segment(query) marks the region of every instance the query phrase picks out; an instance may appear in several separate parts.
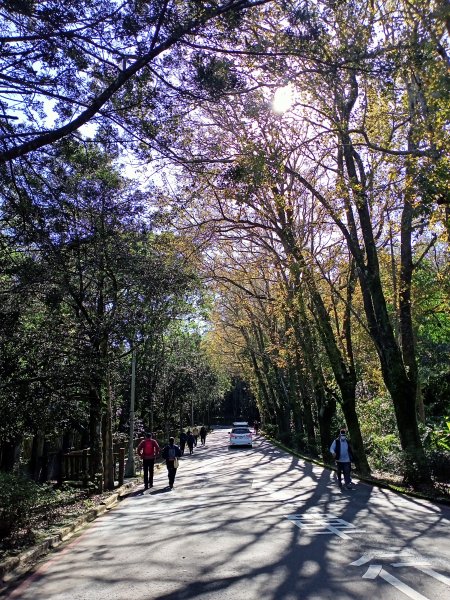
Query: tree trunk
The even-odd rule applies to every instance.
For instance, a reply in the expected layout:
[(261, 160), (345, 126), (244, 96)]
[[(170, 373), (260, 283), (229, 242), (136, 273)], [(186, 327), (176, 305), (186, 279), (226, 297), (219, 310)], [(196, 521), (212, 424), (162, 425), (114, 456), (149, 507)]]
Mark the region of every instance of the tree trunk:
[(91, 481), (95, 483), (99, 490), (103, 490), (103, 451), (102, 428), (102, 411), (100, 389), (91, 386), (89, 394), (90, 404), (90, 450), (89, 473)]
[(334, 437), (332, 430), (332, 422), (336, 412), (336, 401), (330, 397), (325, 397), (320, 400), (320, 406), (318, 412), (318, 416), (321, 447), (322, 457), (324, 462), (329, 462), (331, 459), (329, 448)]
[(349, 433), (354, 454), (356, 468), (359, 473), (364, 476), (369, 476), (371, 472), (367, 459), (360, 427), (359, 419), (356, 411), (356, 407), (354, 390), (351, 391), (347, 400), (343, 397), (342, 408)]
[[(384, 381), (393, 401), (397, 424), (402, 448), (406, 456), (406, 479), (412, 483), (431, 482), (430, 473), (418, 428), (416, 412), (417, 379), (413, 372), (410, 377), (400, 349), (395, 338), (395, 334), (388, 313), (381, 280), (377, 250), (364, 183), (359, 180), (355, 159), (358, 155), (347, 132), (341, 131), (341, 138), (343, 155), (360, 224), (366, 259), (365, 263), (360, 246), (350, 241), (358, 238), (355, 230), (347, 239), (358, 268), (358, 275), (370, 334), (375, 344), (380, 360)], [(357, 96), (357, 79), (352, 75), (353, 95), (353, 104)], [(347, 111), (347, 120), (353, 105), (350, 101)], [(348, 212), (352, 212), (350, 205), (348, 205)], [(355, 220), (347, 219), (351, 223)]]

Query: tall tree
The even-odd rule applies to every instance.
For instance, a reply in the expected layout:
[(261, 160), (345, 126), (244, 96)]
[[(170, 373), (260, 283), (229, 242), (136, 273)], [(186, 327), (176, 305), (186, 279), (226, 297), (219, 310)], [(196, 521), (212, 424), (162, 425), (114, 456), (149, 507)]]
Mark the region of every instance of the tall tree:
[[(104, 0), (94, 3), (82, 0), (68, 4), (60, 0), (19, 2), (9, 0), (0, 5), (0, 23), (1, 35), (0, 67), (2, 86), (0, 106), (0, 162), (9, 161), (46, 146), (75, 132), (89, 122), (112, 131), (117, 124), (117, 136), (128, 143), (152, 144), (161, 119), (168, 118), (169, 108), (165, 106), (170, 92), (184, 93), (183, 83), (174, 78), (172, 68), (174, 61), (189, 62), (195, 54), (189, 51), (189, 44), (218, 35), (217, 41), (221, 47), (226, 39), (224, 30), (235, 28), (249, 11), (265, 4), (270, 0), (232, 0), (224, 2), (198, 2), (194, 0), (167, 0), (112, 2)], [(167, 140), (167, 131), (161, 137)]]

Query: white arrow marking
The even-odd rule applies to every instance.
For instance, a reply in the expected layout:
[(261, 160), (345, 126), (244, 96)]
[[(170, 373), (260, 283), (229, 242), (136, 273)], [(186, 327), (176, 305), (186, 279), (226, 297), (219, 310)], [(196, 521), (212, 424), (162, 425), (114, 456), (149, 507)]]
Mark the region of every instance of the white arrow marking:
[(443, 575), (437, 572), (430, 568), (422, 567), (417, 567), (420, 571), (433, 577), (442, 583), (443, 583), (448, 586), (450, 586), (450, 578)]
[(443, 575), (431, 569), (429, 563), (395, 563), (391, 566), (397, 567), (410, 566), (414, 566), (418, 570), (432, 577), (450, 587), (450, 578)]
[(382, 569), (379, 576), (402, 592), (413, 600), (430, 600), (418, 592), (408, 586), (394, 576), (390, 574)]
[(411, 558), (412, 554), (407, 550), (396, 550), (388, 552), (378, 552), (376, 551), (365, 553), (361, 558), (349, 564), (352, 566), (361, 566), (369, 562), (374, 559), (379, 559), (396, 557), (400, 558), (404, 556)]
[(374, 579), (378, 576), (380, 577), (413, 600), (429, 600), (429, 599), (413, 589), (383, 569), (381, 565), (371, 565), (366, 572), (362, 577), (368, 579)]
[(366, 572), (362, 577), (362, 578), (371, 579), (375, 579), (380, 573), (382, 569), (382, 565), (370, 565)]

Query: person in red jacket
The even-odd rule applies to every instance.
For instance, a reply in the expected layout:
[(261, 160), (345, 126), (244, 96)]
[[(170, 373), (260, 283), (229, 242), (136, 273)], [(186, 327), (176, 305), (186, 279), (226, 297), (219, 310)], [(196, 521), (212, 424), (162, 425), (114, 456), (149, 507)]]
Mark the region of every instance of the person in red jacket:
[(145, 439), (140, 442), (137, 449), (138, 455), (143, 459), (144, 481), (144, 488), (146, 491), (149, 487), (153, 487), (154, 467), (155, 460), (159, 453), (160, 449), (158, 443), (153, 438), (153, 433), (145, 433)]

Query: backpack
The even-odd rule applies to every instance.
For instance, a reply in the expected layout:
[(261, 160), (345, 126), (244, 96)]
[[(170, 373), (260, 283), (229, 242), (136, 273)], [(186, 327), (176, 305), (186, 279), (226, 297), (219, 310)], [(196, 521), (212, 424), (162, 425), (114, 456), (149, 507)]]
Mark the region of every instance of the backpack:
[(143, 451), (143, 456), (149, 458), (147, 457), (153, 458), (155, 454), (153, 440), (149, 439), (145, 439), (147, 440), (144, 440)]
[(167, 456), (169, 460), (171, 460), (175, 459), (176, 455), (176, 451), (175, 447), (169, 447), (168, 450)]

